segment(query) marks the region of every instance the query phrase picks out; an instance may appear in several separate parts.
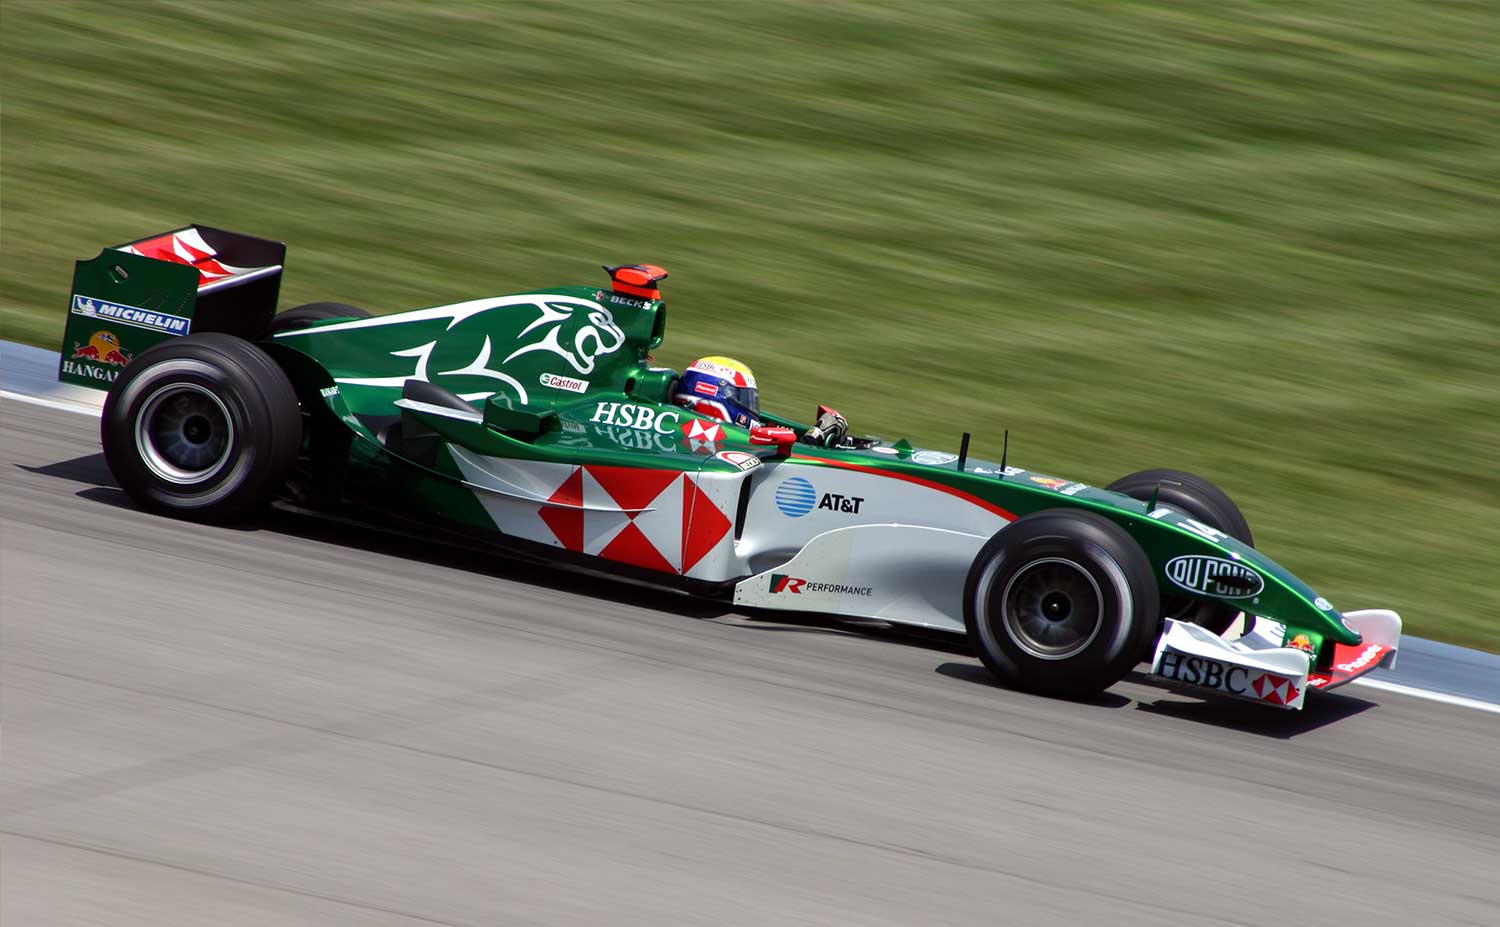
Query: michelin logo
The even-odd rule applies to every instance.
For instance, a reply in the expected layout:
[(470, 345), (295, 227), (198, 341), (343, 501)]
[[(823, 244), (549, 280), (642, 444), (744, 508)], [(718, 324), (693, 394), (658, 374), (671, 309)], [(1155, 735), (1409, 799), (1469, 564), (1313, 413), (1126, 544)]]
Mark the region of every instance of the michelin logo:
[(105, 319), (127, 325), (178, 336), (189, 334), (191, 320), (185, 317), (123, 305), (75, 294), (73, 298), (71, 313), (91, 318)]

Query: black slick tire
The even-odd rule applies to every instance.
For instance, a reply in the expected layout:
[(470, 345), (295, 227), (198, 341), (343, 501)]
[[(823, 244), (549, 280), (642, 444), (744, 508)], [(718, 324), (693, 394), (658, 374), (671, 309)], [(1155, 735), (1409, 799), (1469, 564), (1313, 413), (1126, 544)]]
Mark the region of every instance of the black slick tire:
[(268, 338), (280, 333), (304, 328), (314, 323), (339, 319), (355, 320), (372, 317), (372, 312), (357, 306), (331, 302), (316, 302), (301, 305), (288, 309), (273, 316), (264, 336)]
[(254, 344), (223, 333), (192, 334), (158, 344), (134, 357), (106, 395), (100, 427), (105, 459), (121, 488), (138, 504), (151, 511), (194, 520), (223, 522), (242, 518), (265, 506), (282, 487), (297, 457), (302, 441), (302, 418), (297, 396), (285, 372)]
[(1028, 691), (1069, 698), (1086, 698), (1105, 690), (1125, 676), (1154, 637), (1159, 620), (1158, 591), (1148, 556), (1125, 530), (1099, 514), (1071, 509), (1048, 509), (1025, 516), (998, 532), (981, 550), (970, 569), (964, 592), (964, 612), (969, 642), (986, 667), (1008, 685)]
[[(1224, 532), (1249, 546), (1254, 546), (1251, 531), (1241, 511), (1224, 491), (1204, 478), (1184, 471), (1160, 468), (1135, 472), (1115, 481), (1105, 488), (1148, 502), (1155, 494), (1158, 504), (1173, 508), (1208, 526)], [(1162, 607), (1166, 617), (1191, 622), (1218, 634), (1224, 633), (1239, 615), (1239, 608), (1189, 596), (1163, 596)]]

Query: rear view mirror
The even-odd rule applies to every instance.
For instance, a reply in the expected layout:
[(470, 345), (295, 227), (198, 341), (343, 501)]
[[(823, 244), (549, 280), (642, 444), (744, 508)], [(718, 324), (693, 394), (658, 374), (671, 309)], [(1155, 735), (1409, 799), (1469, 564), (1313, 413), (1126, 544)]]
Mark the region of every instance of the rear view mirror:
[(776, 446), (777, 456), (786, 456), (790, 454), (792, 445), (796, 443), (797, 438), (796, 432), (792, 429), (784, 426), (755, 426), (750, 429), (749, 440), (752, 445)]

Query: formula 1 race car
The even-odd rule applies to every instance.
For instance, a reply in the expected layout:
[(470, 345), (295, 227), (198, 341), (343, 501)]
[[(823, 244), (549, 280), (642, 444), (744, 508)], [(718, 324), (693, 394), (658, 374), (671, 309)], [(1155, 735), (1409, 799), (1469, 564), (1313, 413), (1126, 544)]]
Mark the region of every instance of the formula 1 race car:
[(77, 264), (59, 375), (66, 381), (108, 389), (101, 427), (104, 454), (121, 487), (144, 509), (202, 521), (241, 518), (274, 501), (380, 525), (435, 531), (562, 566), (641, 580), (750, 607), (858, 616), (966, 634), (982, 663), (1012, 687), (1079, 698), (1110, 687), (1142, 660), (1176, 686), (1299, 709), (1309, 688), (1329, 689), (1395, 660), (1402, 622), (1390, 610), (1340, 611), (1256, 548), (1245, 519), (1227, 495), (1204, 479), (1172, 469), (1135, 472), (1103, 488), (967, 455), (968, 435), (956, 453), (867, 439), (822, 446), (803, 443), (810, 427), (769, 413), (754, 427), (736, 427), (671, 403), (677, 372), (652, 365), (649, 353), (666, 334), (660, 268), (642, 264), (608, 268), (608, 286), (553, 287), (376, 317), (354, 306), (318, 302), (274, 314), (285, 250), (282, 244), (197, 225), (112, 248)]

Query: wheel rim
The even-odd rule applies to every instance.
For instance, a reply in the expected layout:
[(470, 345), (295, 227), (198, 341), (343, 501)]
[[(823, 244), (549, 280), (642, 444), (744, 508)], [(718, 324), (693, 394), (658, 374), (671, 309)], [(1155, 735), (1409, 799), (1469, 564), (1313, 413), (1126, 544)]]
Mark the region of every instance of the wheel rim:
[(196, 485), (210, 480), (224, 469), (229, 462), (234, 440), (233, 422), (223, 402), (208, 389), (197, 384), (180, 382), (162, 386), (150, 394), (142, 404), (135, 420), (135, 440), (140, 457), (155, 476), (167, 482), (179, 485)]
[(1010, 638), (1026, 652), (1040, 659), (1059, 660), (1074, 656), (1086, 649), (1097, 636), (1103, 623), (1104, 603), (1100, 587), (1089, 572), (1075, 561), (1059, 558), (1046, 558), (1029, 563), (1016, 572), (1007, 583), (1001, 599), (1002, 624)]

